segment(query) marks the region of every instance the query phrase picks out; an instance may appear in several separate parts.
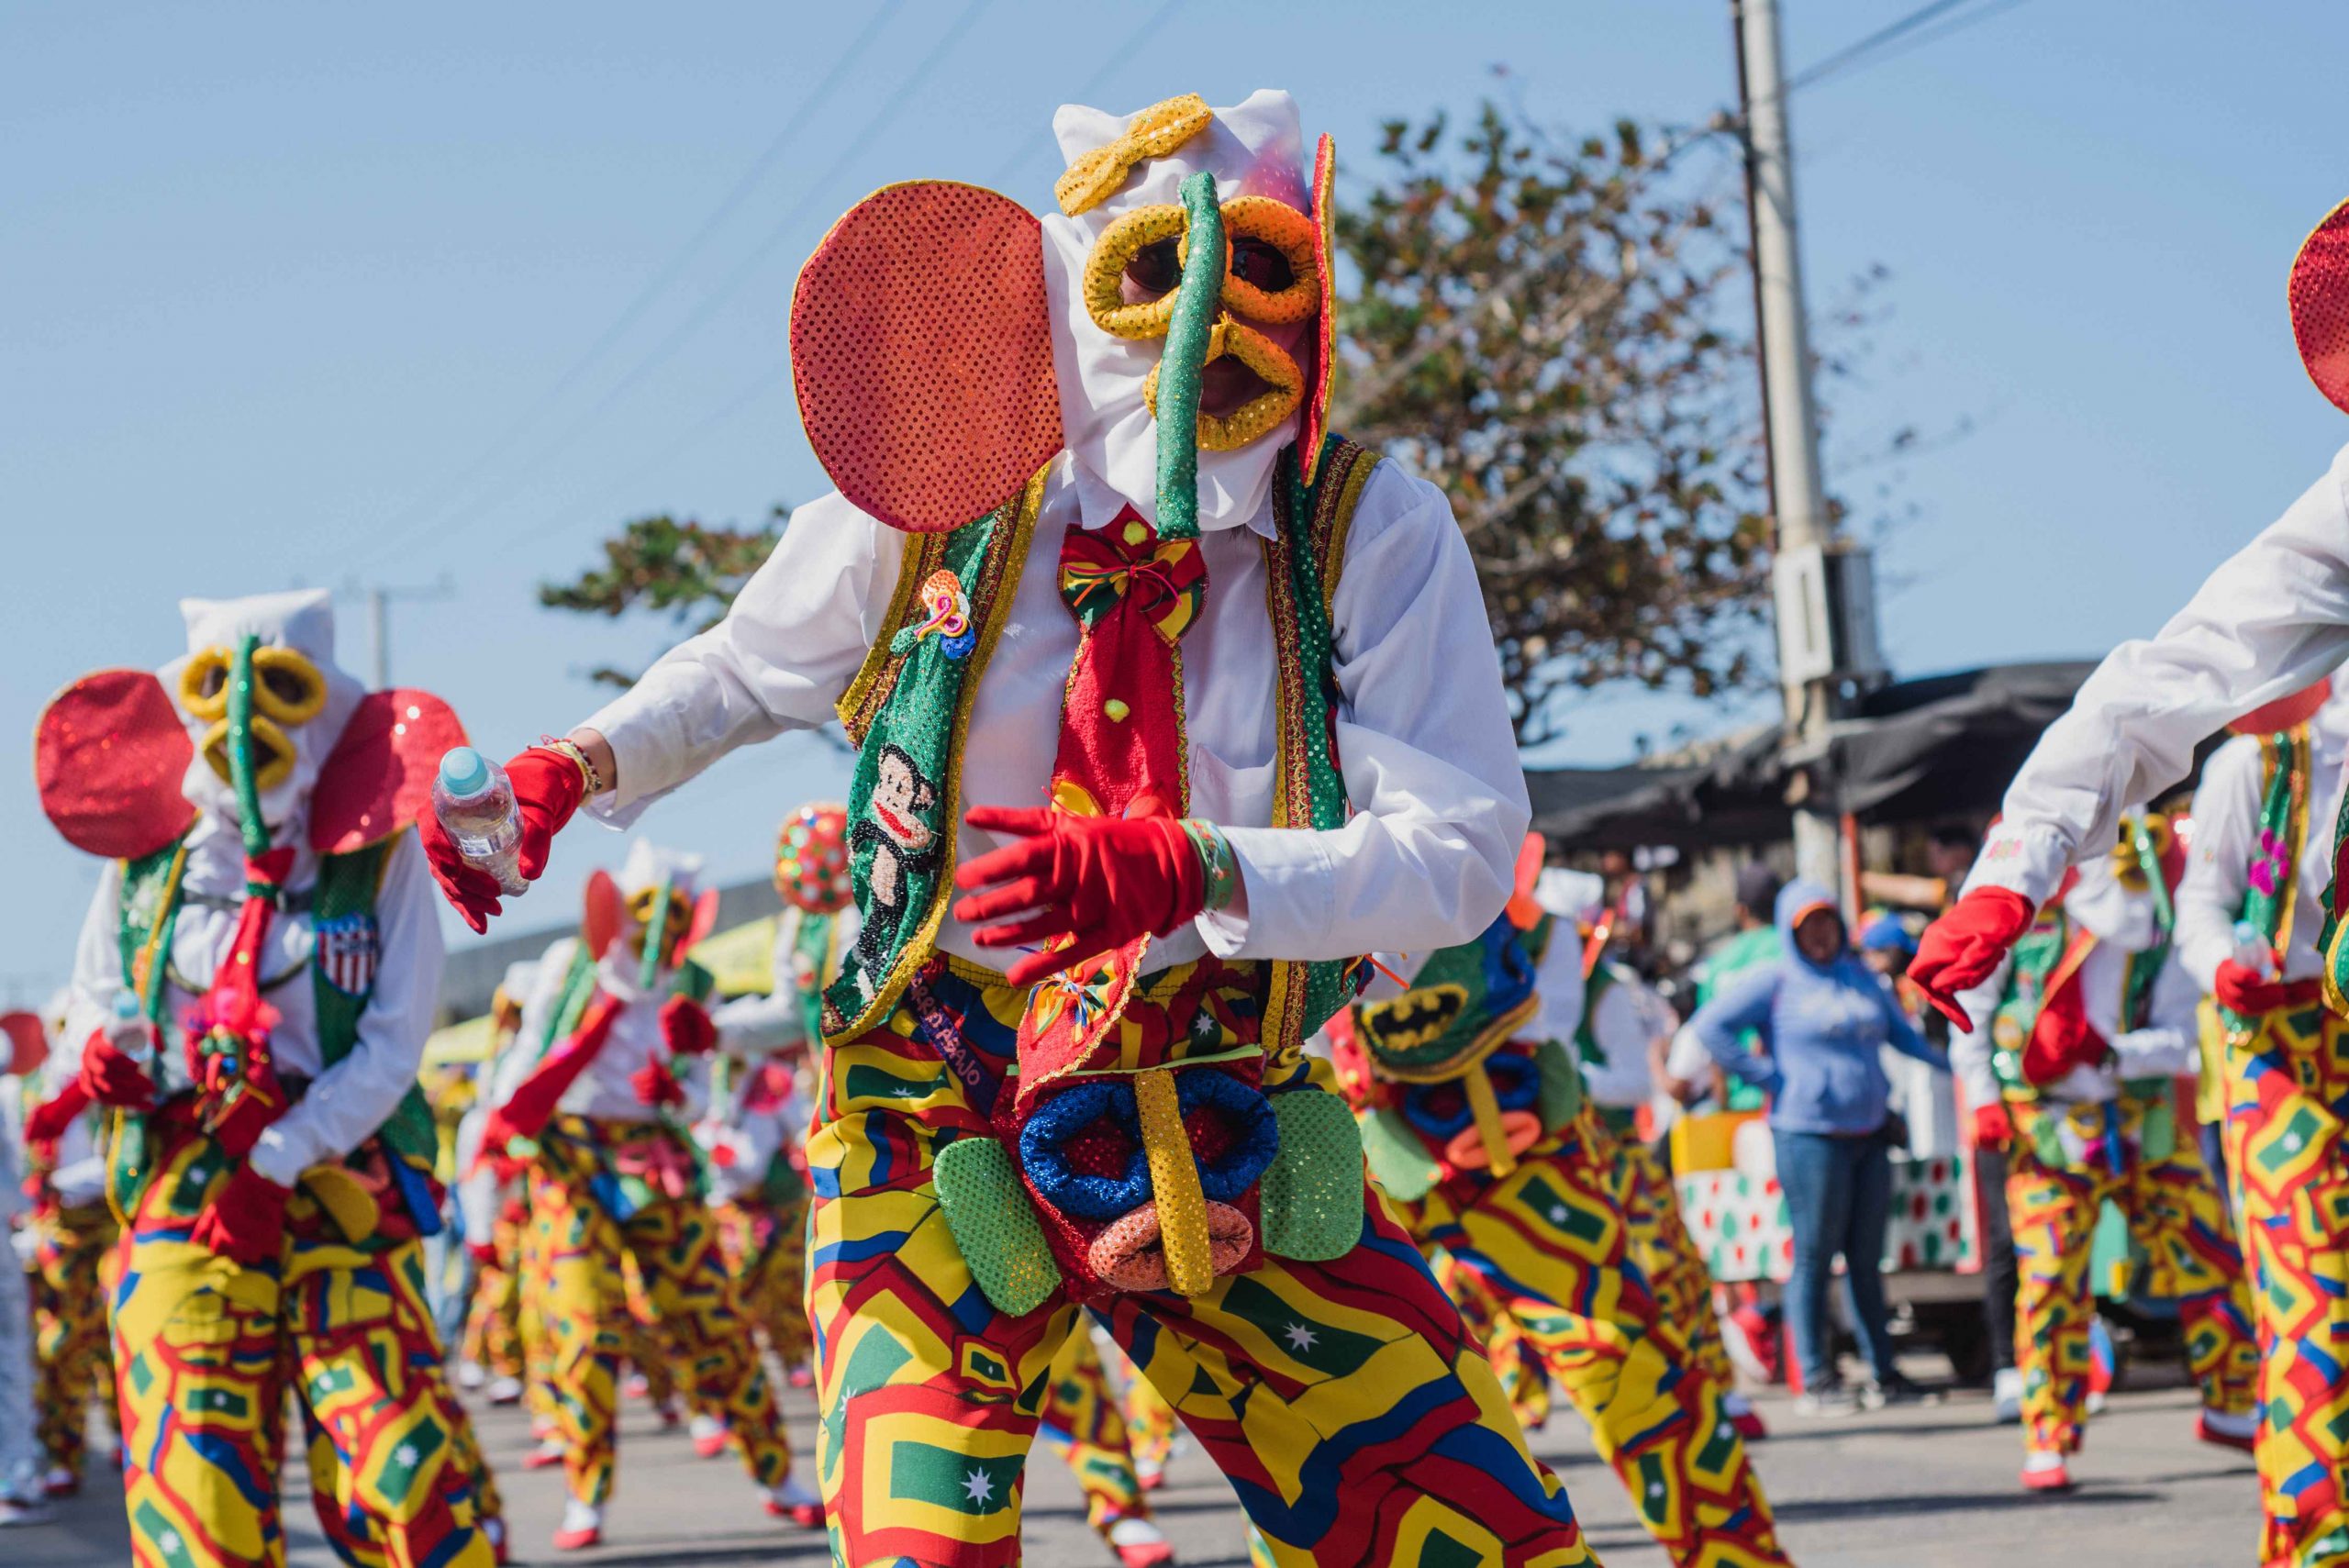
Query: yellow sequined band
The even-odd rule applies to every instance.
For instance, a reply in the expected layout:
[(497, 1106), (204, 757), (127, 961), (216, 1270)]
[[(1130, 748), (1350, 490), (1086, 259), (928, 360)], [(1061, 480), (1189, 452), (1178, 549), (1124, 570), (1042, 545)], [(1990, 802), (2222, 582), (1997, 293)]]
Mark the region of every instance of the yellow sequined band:
[(1172, 1069), (1159, 1068), (1136, 1074), (1134, 1087), (1144, 1147), (1153, 1186), (1169, 1286), (1179, 1295), (1195, 1297), (1207, 1290), (1215, 1277), (1208, 1231), (1205, 1201), (1192, 1144), (1182, 1118)]
[(1117, 139), (1077, 159), (1055, 183), (1055, 196), (1063, 212), (1072, 217), (1090, 210), (1112, 195), (1136, 164), (1174, 151), (1208, 125), (1213, 117), (1203, 97), (1194, 93), (1165, 100), (1138, 113)]

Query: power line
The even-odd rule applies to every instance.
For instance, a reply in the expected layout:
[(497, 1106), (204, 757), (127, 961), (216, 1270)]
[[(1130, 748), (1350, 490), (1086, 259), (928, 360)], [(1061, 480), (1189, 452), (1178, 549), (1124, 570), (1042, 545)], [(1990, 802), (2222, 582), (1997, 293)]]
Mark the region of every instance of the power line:
[(542, 394), (468, 465), (370, 532), (385, 536), (435, 516), (486, 473), (577, 384), (580, 379), (615, 346), (680, 275), (723, 224), (745, 201), (900, 9), (905, 0), (885, 0), (871, 20), (835, 60), (786, 123), (693, 234), (591, 344)]
[(1783, 93), (1787, 96), (1831, 75), (1930, 21), (1971, 2), (1967, 0), (1932, 0), (1880, 28), (1847, 45), (1787, 79)]
[[(1112, 75), (1129, 61), (1139, 50), (1181, 6), (1185, 0), (1169, 0), (1141, 24), (1112, 55), (1077, 89), (1077, 97), (1089, 98)], [(1000, 185), (1016, 173), (1041, 145), (1050, 141), (1047, 130), (1032, 133), (989, 179), (989, 185)]]
[[(751, 406), (772, 389), (787, 382), (792, 370), (788, 353), (761, 372), (709, 415), (680, 435), (660, 453), (598, 489), (621, 490), (696, 445)], [(1184, 4), (1186, 0), (1168, 0), (1144, 19), (1076, 90), (1077, 97), (1089, 97), (1130, 60)], [(563, 506), (541, 522), (513, 536), (512, 545), (537, 541), (559, 531), (575, 517), (583, 502)], [(990, 185), (1003, 184), (1048, 137), (1041, 132), (1030, 137), (989, 179)]]
[(519, 466), (506, 484), (462, 510), (442, 517), (401, 547), (413, 549), (439, 539), (466, 521), (493, 511), (514, 497), (546, 462), (569, 448), (619, 400), (688, 342), (750, 279), (780, 243), (791, 237), (836, 174), (874, 138), (948, 55), (991, 0), (971, 0), (905, 82), (848, 144), (849, 152), (826, 171), (713, 293), (650, 353), (642, 358), (591, 406)]

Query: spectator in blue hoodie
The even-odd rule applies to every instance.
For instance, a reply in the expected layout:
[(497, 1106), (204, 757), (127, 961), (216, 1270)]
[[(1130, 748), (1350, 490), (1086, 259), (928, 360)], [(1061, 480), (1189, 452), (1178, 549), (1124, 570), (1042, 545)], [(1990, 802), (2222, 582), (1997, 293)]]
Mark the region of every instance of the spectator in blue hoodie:
[[(1788, 1208), (1795, 1247), (1785, 1304), (1806, 1389), (1797, 1407), (1805, 1414), (1843, 1414), (1858, 1405), (1910, 1400), (1920, 1394), (1895, 1368), (1880, 1270), (1889, 1205), (1888, 1082), (1879, 1057), (1885, 1045), (1947, 1072), (1947, 1056), (1923, 1040), (1885, 983), (1851, 950), (1841, 914), (1831, 894), (1815, 883), (1797, 880), (1779, 892), (1775, 918), (1784, 947), (1779, 959), (1741, 973), (1696, 1013), (1689, 1027), (1721, 1068), (1766, 1092), (1779, 1180)], [(1843, 1387), (1833, 1362), (1827, 1316), (1827, 1282), (1838, 1254), (1845, 1259), (1847, 1303), (1875, 1380), (1861, 1396)], [(1760, 1040), (1757, 1052), (1742, 1044), (1749, 1030)]]

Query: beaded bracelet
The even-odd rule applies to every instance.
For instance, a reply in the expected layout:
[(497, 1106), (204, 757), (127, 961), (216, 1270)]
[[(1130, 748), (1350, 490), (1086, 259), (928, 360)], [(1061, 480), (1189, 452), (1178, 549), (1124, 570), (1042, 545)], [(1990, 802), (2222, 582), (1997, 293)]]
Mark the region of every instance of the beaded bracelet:
[(1201, 862), (1206, 883), (1205, 909), (1217, 912), (1228, 906), (1239, 890), (1240, 879), (1236, 858), (1226, 836), (1217, 826), (1200, 819), (1185, 819), (1181, 826)]
[(542, 735), (538, 748), (569, 758), (580, 770), (584, 778), (585, 797), (591, 799), (605, 793), (606, 786), (596, 768), (581, 747), (568, 739)]

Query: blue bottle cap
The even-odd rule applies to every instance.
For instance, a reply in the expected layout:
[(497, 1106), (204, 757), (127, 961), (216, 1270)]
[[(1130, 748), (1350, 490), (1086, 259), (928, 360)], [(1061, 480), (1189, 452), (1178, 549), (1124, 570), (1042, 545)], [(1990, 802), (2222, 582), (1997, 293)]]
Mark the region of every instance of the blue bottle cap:
[(467, 797), (481, 793), (488, 787), (490, 781), (489, 765), (478, 751), (470, 746), (460, 746), (448, 751), (440, 762), (439, 776), (442, 786), (451, 796)]

